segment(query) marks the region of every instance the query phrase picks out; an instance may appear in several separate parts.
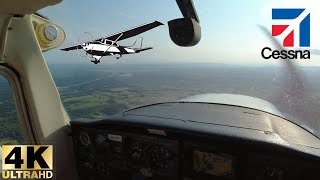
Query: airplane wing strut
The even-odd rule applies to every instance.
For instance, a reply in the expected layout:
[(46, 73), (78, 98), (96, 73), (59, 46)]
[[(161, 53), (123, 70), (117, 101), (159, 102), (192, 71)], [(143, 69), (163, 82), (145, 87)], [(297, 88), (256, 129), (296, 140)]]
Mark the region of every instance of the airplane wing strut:
[(104, 52), (107, 52), (114, 44), (115, 43), (123, 36), (123, 33), (122, 33), (118, 36), (120, 37), (116, 37), (118, 38), (114, 41), (112, 43)]

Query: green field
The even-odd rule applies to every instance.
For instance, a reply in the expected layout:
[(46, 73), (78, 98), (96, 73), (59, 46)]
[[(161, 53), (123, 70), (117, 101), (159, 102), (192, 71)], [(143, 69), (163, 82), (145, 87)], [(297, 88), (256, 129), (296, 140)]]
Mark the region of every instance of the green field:
[(19, 144), (16, 142), (21, 142), (23, 141), (23, 137), (18, 119), (13, 100), (13, 96), (12, 96), (9, 84), (5, 78), (0, 76), (0, 145), (7, 144)]
[[(49, 67), (59, 91), (63, 103), (71, 119), (84, 118), (88, 118), (92, 119), (108, 117), (139, 106), (155, 103), (176, 101), (194, 95), (206, 93), (226, 93), (247, 95), (260, 98), (268, 101), (276, 105), (283, 113), (289, 109), (279, 107), (279, 96), (283, 96), (283, 87), (287, 81), (286, 72), (279, 68), (271, 67), (237, 67), (214, 64), (194, 64), (154, 65), (150, 64), (138, 65), (114, 64), (90, 66), (88, 65), (56, 65), (49, 65)], [(22, 141), (21, 131), (16, 120), (15, 113), (9, 88), (4, 88), (5, 81), (0, 79), (0, 122), (2, 126), (0, 128), (0, 139), (13, 140)], [(305, 86), (310, 98), (306, 102), (315, 106), (314, 112), (320, 112), (320, 80), (318, 76), (320, 73), (316, 68), (303, 68), (305, 79)], [(319, 113), (313, 116), (320, 117)]]

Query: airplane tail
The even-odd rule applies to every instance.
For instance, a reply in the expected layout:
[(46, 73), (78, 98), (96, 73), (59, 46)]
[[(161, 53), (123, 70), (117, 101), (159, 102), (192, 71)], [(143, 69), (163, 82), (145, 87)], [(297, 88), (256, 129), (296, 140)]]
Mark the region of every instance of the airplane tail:
[(136, 53), (138, 53), (144, 51), (154, 49), (151, 47), (146, 47), (148, 48), (143, 48), (135, 49)]

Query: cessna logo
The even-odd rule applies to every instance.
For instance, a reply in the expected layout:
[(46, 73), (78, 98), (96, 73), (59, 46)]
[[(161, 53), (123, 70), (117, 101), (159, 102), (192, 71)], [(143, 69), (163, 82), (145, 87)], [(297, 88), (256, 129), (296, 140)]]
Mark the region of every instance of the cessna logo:
[(29, 179), (51, 179), (53, 176), (53, 149), (52, 145), (2, 145), (2, 179), (14, 179), (18, 178)]
[(310, 59), (310, 51), (308, 50), (284, 50), (278, 51), (280, 50), (274, 50), (269, 47), (266, 47), (262, 49), (261, 54), (264, 59), (272, 59), (270, 58), (277, 59)]
[[(300, 47), (310, 47), (310, 13), (305, 9), (273, 9), (272, 12), (272, 20), (273, 18), (275, 24), (272, 25), (272, 36), (281, 36), (282, 39), (283, 37), (283, 46), (286, 47), (293, 47), (298, 45), (296, 44), (295, 43), (295, 38), (297, 38)], [(277, 20), (285, 20), (286, 24), (287, 25), (280, 24), (276, 23)], [(284, 22), (280, 21), (280, 23)]]
[[(273, 22), (272, 29), (272, 37), (278, 37), (282, 42), (282, 47), (310, 47), (310, 14), (307, 9), (272, 9), (272, 18)], [(269, 46), (262, 49), (261, 54), (264, 59), (310, 59), (310, 50), (294, 49), (272, 50)]]

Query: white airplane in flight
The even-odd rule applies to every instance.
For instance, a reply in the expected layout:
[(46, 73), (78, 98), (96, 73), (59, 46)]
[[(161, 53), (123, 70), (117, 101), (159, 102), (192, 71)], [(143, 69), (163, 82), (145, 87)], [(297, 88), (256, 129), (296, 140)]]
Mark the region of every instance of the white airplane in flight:
[(133, 46), (121, 46), (116, 42), (132, 37), (150, 30), (161, 25), (163, 25), (163, 23), (156, 21), (149, 23), (132, 28), (118, 33), (113, 34), (109, 36), (97, 39), (90, 42), (87, 42), (69, 47), (61, 49), (61, 50), (66, 51), (83, 49), (86, 53), (92, 55), (92, 58), (94, 58), (94, 60), (90, 61), (96, 64), (100, 63), (100, 59), (104, 56), (113, 56), (118, 59), (121, 57), (125, 54), (133, 54), (152, 49), (152, 47), (142, 48), (142, 40), (140, 48), (129, 48)]

